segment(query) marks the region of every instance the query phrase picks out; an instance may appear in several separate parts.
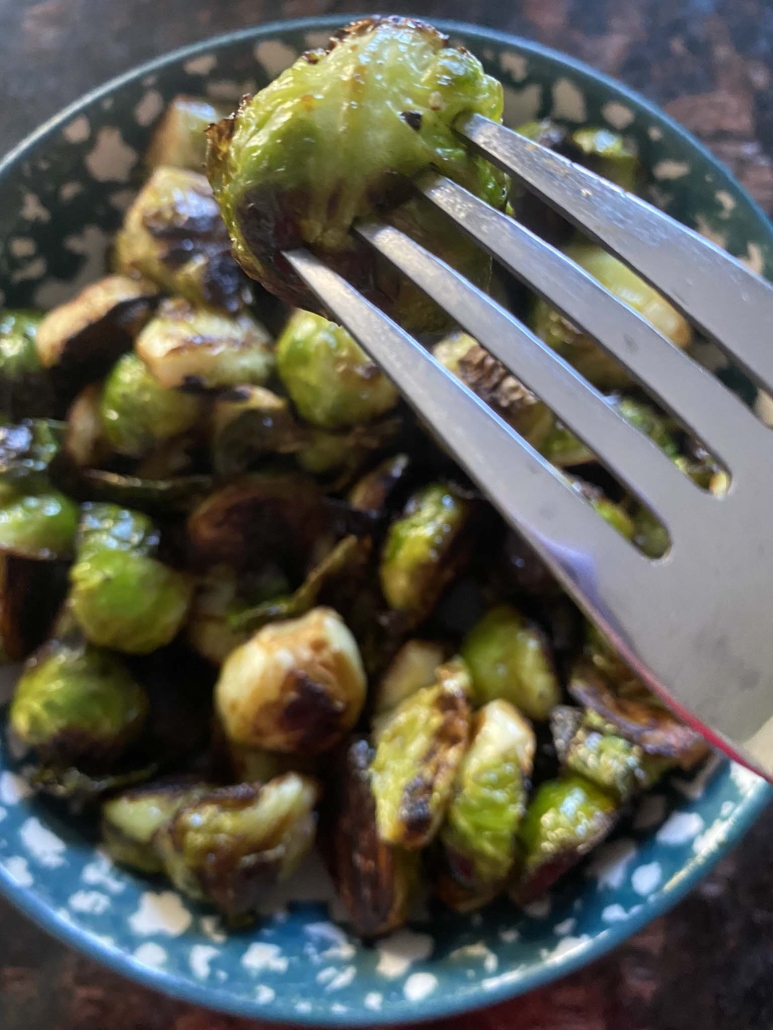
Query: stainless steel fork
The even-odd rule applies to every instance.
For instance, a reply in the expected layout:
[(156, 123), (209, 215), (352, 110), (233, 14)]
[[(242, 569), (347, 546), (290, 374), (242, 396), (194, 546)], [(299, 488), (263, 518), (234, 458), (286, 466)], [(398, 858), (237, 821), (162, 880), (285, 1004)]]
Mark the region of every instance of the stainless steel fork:
[[(565, 256), (510, 217), (493, 210), (450, 180), (434, 175), (416, 186), (511, 272), (544, 297), (609, 352), (724, 464), (732, 479), (727, 493), (717, 498), (695, 485), (643, 434), (623, 420), (602, 395), (505, 309), (407, 236), (385, 223), (362, 224), (354, 231), (416, 283), (549, 406), (661, 520), (672, 537), (666, 556), (651, 561), (614, 531), (535, 450), (419, 344), (308, 250), (292, 250), (285, 255), (296, 272), (388, 375), (445, 442), (458, 461), (505, 518), (532, 544), (575, 600), (606, 633), (641, 676), (679, 714), (732, 756), (773, 780), (773, 438), (770, 432), (722, 383), (678, 349)], [(773, 391), (773, 288), (712, 244), (658, 210), (585, 169), (507, 129), (474, 114), (455, 126), (470, 145), (549, 203), (650, 282), (738, 363), (763, 390)]]

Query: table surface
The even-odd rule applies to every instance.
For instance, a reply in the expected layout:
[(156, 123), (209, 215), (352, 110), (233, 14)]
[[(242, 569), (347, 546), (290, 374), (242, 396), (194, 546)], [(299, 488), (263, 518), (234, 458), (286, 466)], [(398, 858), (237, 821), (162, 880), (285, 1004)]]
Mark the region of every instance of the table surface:
[[(470, 20), (527, 36), (568, 52), (621, 79), (653, 99), (707, 143), (769, 212), (773, 214), (773, 0), (482, 0), (392, 0), (392, 12)], [(689, 898), (609, 957), (556, 984), (496, 1008), (437, 1024), (450, 1030), (616, 1030), (773, 1030), (773, 810), (769, 810), (745, 840)], [(93, 86), (146, 59), (207, 36), (278, 18), (385, 9), (361, 0), (0, 0), (0, 153), (49, 116)], [(0, 1028), (10, 1030), (259, 1030), (266, 1025), (220, 1016), (160, 996), (129, 983), (52, 940), (0, 900)]]

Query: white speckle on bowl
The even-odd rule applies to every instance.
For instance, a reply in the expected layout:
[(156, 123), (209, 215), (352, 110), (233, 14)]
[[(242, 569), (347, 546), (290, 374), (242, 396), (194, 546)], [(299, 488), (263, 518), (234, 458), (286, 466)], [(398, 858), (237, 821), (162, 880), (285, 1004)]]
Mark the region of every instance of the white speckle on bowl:
[(663, 137), (663, 133), (661, 128), (657, 126), (650, 126), (647, 131), (649, 138), (653, 141), (660, 141)]
[(620, 904), (615, 903), (605, 907), (602, 912), (601, 918), (603, 922), (612, 923), (626, 921), (628, 918), (628, 914)]
[(204, 54), (189, 60), (184, 64), (184, 71), (188, 74), (206, 76), (217, 66), (217, 55), (211, 54)]
[(351, 965), (340, 971), (336, 971), (336, 975), (330, 980), (325, 988), (326, 992), (333, 992), (344, 988), (350, 985), (354, 980), (357, 973), (356, 965)]
[(331, 1012), (335, 1014), (344, 1014), (348, 1012), (348, 1007), (340, 1003), (333, 1003), (331, 1006)]
[(240, 82), (235, 80), (213, 80), (208, 82), (206, 88), (207, 95), (214, 100), (231, 101), (235, 102), (240, 100), (246, 94), (253, 94), (256, 90), (256, 83), (254, 79), (250, 78)]
[(148, 942), (141, 945), (135, 950), (134, 955), (135, 960), (141, 964), (153, 968), (157, 968), (165, 964), (167, 960), (167, 954), (164, 948), (153, 942)]
[(62, 184), (59, 188), (59, 197), (62, 202), (68, 203), (78, 195), (83, 192), (83, 186), (80, 182), (72, 181)]
[(314, 944), (318, 947), (325, 944), (331, 945), (322, 951), (320, 957), (332, 960), (336, 959), (346, 961), (354, 957), (356, 950), (354, 945), (341, 928), (332, 923), (324, 922), (306, 924), (303, 931), (311, 937)]
[(378, 942), (376, 946), (379, 956), (376, 972), (388, 979), (395, 979), (403, 976), (414, 962), (426, 960), (431, 955), (434, 948), (434, 940), (431, 936), (424, 934), (419, 934), (407, 929), (403, 929)]
[(699, 213), (696, 217), (696, 227), (698, 231), (702, 236), (722, 249), (726, 249), (727, 243), (727, 238), (725, 233), (713, 226), (709, 220), (703, 215)]
[(3, 804), (11, 806), (16, 804), (20, 801), (30, 797), (33, 793), (32, 788), (28, 785), (26, 781), (16, 774), (8, 771), (3, 771), (0, 775), (0, 800)]
[(735, 802), (728, 800), (723, 802), (720, 810), (720, 815), (724, 818), (728, 817), (733, 811), (735, 807)]
[(655, 164), (652, 170), (654, 177), (659, 180), (674, 180), (682, 178), (690, 173), (690, 166), (688, 162), (669, 159), (664, 159)]
[(202, 933), (211, 940), (216, 943), (225, 943), (227, 939), (227, 935), (222, 928), (222, 924), (218, 916), (203, 916), (200, 920), (200, 928)]
[(81, 875), (82, 882), (91, 886), (99, 886), (103, 887), (113, 894), (119, 894), (125, 890), (126, 883), (114, 875), (115, 867), (106, 855), (98, 853), (96, 859), (84, 866)]
[(298, 1001), (295, 1006), (295, 1011), (300, 1014), (309, 1014), (312, 1010), (312, 1006), (310, 1002), (306, 1001)]
[(70, 908), (75, 912), (98, 915), (104, 914), (109, 908), (111, 904), (111, 900), (106, 894), (96, 891), (85, 891), (81, 890), (74, 893), (70, 898), (68, 903)]
[(484, 970), (488, 973), (495, 973), (498, 967), (498, 957), (482, 942), (476, 943), (464, 946), (453, 951), (449, 954), (449, 958), (465, 960), (470, 959), (482, 959)]
[(127, 210), (137, 195), (136, 191), (131, 189), (123, 189), (110, 194), (108, 199), (111, 206), (122, 212)]
[(16, 269), (10, 277), (12, 283), (18, 283), (24, 281), (33, 281), (38, 280), (45, 274), (47, 267), (46, 259), (42, 256), (38, 256), (32, 260)]
[(698, 800), (703, 797), (707, 784), (725, 760), (718, 755), (712, 755), (693, 778), (686, 780), (676, 777), (672, 778), (671, 785), (689, 800)]
[(515, 928), (510, 928), (499, 931), (499, 938), (502, 942), (507, 944), (514, 943), (520, 939), (520, 931)]
[(554, 83), (552, 89), (553, 102), (552, 113), (553, 117), (580, 123), (585, 121), (587, 117), (585, 98), (582, 92), (575, 83), (562, 77)]
[[(101, 107), (103, 111), (109, 111), (113, 106), (114, 102), (114, 98), (111, 96), (102, 100)], [(151, 81), (144, 81), (142, 85), (149, 85), (153, 84), (154, 79)]]
[(253, 942), (242, 957), (241, 964), (250, 973), (256, 974), (266, 971), (284, 973), (288, 967), (288, 959), (283, 955), (280, 947), (275, 944), (260, 942)]
[(64, 127), (62, 134), (69, 143), (76, 144), (81, 143), (88, 139), (91, 131), (89, 120), (85, 115), (79, 115)]
[(67, 237), (63, 241), (65, 248), (85, 258), (76, 276), (71, 280), (47, 279), (34, 291), (34, 305), (45, 310), (52, 308), (76, 295), (84, 286), (102, 276), (105, 271), (105, 255), (112, 237), (96, 226), (87, 224), (81, 232)]
[(99, 182), (126, 182), (138, 158), (137, 152), (125, 143), (119, 129), (115, 127), (105, 126), (98, 131), (95, 146), (84, 158), (84, 162), (92, 178)]
[(764, 262), (761, 249), (757, 243), (750, 242), (747, 247), (747, 253), (745, 257), (740, 258), (741, 262), (747, 266), (752, 271), (759, 275), (763, 275), (764, 266)]
[(20, 856), (11, 856), (3, 861), (3, 867), (16, 884), (21, 887), (26, 888), (32, 886), (34, 882), (34, 878), (29, 870), (27, 859)]
[(38, 196), (34, 193), (28, 191), (23, 195), (21, 215), (22, 219), (29, 222), (41, 222), (46, 223), (50, 221), (51, 215), (49, 211), (41, 202)]
[(511, 51), (503, 51), (500, 57), (500, 65), (503, 71), (509, 73), (513, 80), (518, 82), (522, 81), (527, 77), (528, 71), (528, 62), (526, 57)]
[(700, 854), (708, 850), (715, 850), (724, 845), (727, 835), (730, 823), (728, 819), (718, 819), (693, 841), (693, 850), (696, 854)]
[(432, 974), (423, 972), (413, 974), (407, 978), (403, 988), (403, 993), (407, 1000), (414, 1002), (420, 1002), (434, 992), (438, 985), (437, 978)]
[(6, 818), (8, 814), (7, 809), (3, 808), (5, 807), (0, 806), (0, 822), (1, 822)]
[(648, 794), (642, 799), (637, 808), (633, 821), (633, 829), (638, 830), (647, 830), (659, 825), (664, 819), (667, 808), (667, 803), (665, 797), (659, 794)]
[(725, 216), (729, 216), (736, 206), (736, 200), (730, 193), (724, 190), (717, 190), (714, 197), (721, 206)]
[(541, 106), (542, 96), (542, 86), (535, 82), (522, 88), (504, 87), (504, 120), (507, 125), (518, 125), (534, 119)]
[[(254, 995), (257, 1003), (263, 1005), (267, 1005), (274, 1001), (276, 994), (275, 990), (267, 985), (260, 984), (255, 989)], [(301, 1011), (300, 1004), (296, 1007), (297, 1011)]]
[(220, 954), (219, 949), (211, 945), (197, 944), (191, 947), (189, 958), (189, 962), (191, 970), (196, 977), (202, 979), (207, 979), (210, 974), (210, 965), (212, 960)]
[(150, 89), (143, 96), (134, 108), (134, 116), (137, 123), (143, 127), (151, 125), (158, 117), (161, 113), (164, 107), (164, 101), (162, 95), (155, 89)]
[(146, 892), (141, 895), (139, 909), (129, 917), (128, 922), (133, 932), (139, 935), (163, 934), (173, 937), (180, 936), (191, 926), (192, 916), (177, 893), (170, 891), (164, 891), (159, 893)]
[(318, 972), (316, 976), (316, 980), (319, 984), (323, 985), (327, 984), (335, 978), (338, 972), (337, 968), (333, 966), (328, 966)]
[(577, 950), (589, 942), (591, 938), (587, 935), (582, 935), (577, 937), (568, 936), (563, 938), (552, 950), (543, 949), (541, 952), (543, 959), (551, 964), (563, 959)]
[(36, 241), (29, 237), (14, 237), (9, 240), (9, 250), (12, 256), (16, 258), (23, 258), (30, 257), (36, 252)]
[(662, 870), (659, 862), (651, 862), (638, 867), (633, 872), (631, 876), (631, 884), (634, 891), (642, 897), (648, 896), (654, 892), (660, 883), (662, 878)]
[(331, 33), (328, 31), (321, 30), (308, 32), (305, 36), (305, 42), (307, 47), (311, 49), (325, 48), (329, 42)]
[(637, 847), (635, 841), (628, 838), (622, 838), (601, 846), (594, 854), (588, 867), (586, 875), (596, 879), (600, 889), (618, 889), (622, 886), (628, 866), (636, 853)]
[(730, 770), (731, 779), (742, 795), (746, 795), (760, 784), (761, 778), (756, 774), (747, 768), (736, 763), (732, 763)]
[(631, 109), (624, 105), (616, 101), (611, 101), (602, 106), (601, 112), (606, 121), (617, 130), (621, 130), (629, 126), (633, 121), (635, 116)]
[(659, 830), (656, 835), (656, 840), (660, 843), (668, 845), (683, 845), (694, 839), (704, 826), (704, 819), (696, 813), (674, 812)]
[(570, 917), (554, 926), (553, 931), (557, 936), (565, 936), (571, 934), (574, 929), (575, 929), (577, 921), (575, 917)]
[(30, 817), (21, 826), (19, 835), (23, 843), (36, 861), (46, 868), (58, 868), (65, 864), (66, 845), (61, 839), (46, 827), (35, 817)]
[(279, 75), (284, 70), (294, 63), (298, 56), (297, 51), (280, 40), (263, 40), (256, 45), (254, 49), (255, 58), (264, 68), (268, 76), (272, 79)]
[(524, 913), (533, 919), (540, 920), (547, 918), (552, 910), (552, 897), (548, 894), (522, 907)]
[(364, 1002), (364, 1006), (371, 1011), (380, 1011), (383, 1003), (383, 995), (378, 992), (369, 992), (365, 997)]

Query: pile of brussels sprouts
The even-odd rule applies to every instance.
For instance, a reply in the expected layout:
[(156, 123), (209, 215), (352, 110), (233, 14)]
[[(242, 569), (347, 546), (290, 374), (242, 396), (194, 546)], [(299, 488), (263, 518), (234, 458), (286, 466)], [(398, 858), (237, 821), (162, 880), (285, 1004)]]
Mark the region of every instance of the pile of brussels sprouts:
[[(33, 789), (101, 819), (103, 845), (116, 861), (169, 881), (237, 926), (254, 918), (269, 885), (290, 875), (317, 841), (356, 932), (369, 939), (403, 925), (423, 888), (457, 911), (471, 911), (505, 892), (520, 905), (536, 898), (603, 839), (636, 797), (674, 767), (689, 768), (705, 755), (705, 745), (644, 687), (561, 591), (541, 561), (499, 518), (352, 338), (318, 312), (280, 254), (287, 245), (312, 245), (404, 324), (424, 333), (436, 356), (558, 467), (596, 511), (649, 556), (669, 546), (664, 528), (602, 469), (591, 454), (521, 382), (388, 267), (374, 262), (349, 233), (353, 221), (381, 209), (499, 297), (610, 398), (608, 402), (706, 489), (721, 489), (722, 474), (671, 420), (638, 393), (621, 368), (553, 309), (493, 277), (489, 261), (412, 195), (409, 178), (433, 166), (548, 235), (605, 286), (683, 347), (690, 327), (659, 295), (461, 145), (451, 128), (457, 114), (472, 110), (501, 121), (502, 90), (475, 59), (424, 24), (396, 18), (353, 25), (211, 129), (207, 173), (205, 128), (223, 114), (202, 99), (177, 97), (166, 112), (147, 156), (148, 176), (114, 242), (111, 274), (49, 313), (4, 311), (0, 321), (0, 659), (25, 663), (7, 718), (7, 747)], [(617, 134), (540, 122), (520, 130), (633, 189), (642, 178), (635, 150)], [(266, 289), (294, 305), (282, 309)]]

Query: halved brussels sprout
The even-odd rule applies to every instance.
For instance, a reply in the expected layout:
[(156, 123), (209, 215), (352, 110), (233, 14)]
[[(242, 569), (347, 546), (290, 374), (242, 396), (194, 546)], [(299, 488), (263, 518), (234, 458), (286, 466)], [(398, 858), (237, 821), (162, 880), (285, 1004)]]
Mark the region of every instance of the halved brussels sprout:
[(101, 412), (102, 384), (92, 383), (83, 388), (73, 401), (67, 413), (67, 427), (65, 436), (64, 451), (72, 463), (79, 468), (86, 468), (99, 465), (109, 457), (110, 449), (106, 437)]
[(181, 806), (167, 823), (158, 830), (155, 839), (165, 870), (177, 888), (196, 900), (212, 903), (232, 922), (242, 922), (252, 917), (272, 882), (285, 880), (294, 872), (313, 845), (316, 829), (315, 806), (319, 796), (319, 788), (315, 780), (289, 772), (264, 785), (245, 783), (237, 786), (217, 788)]
[(376, 807), (370, 783), (370, 765), (374, 752), (365, 739), (351, 741), (342, 758), (329, 803), (328, 819), (324, 825), (323, 848), (336, 889), (356, 933), (367, 940), (395, 931), (405, 923), (420, 885), (421, 870), (419, 853), (391, 846), (379, 838), (376, 822)]
[(203, 412), (203, 403), (200, 398), (162, 387), (136, 354), (128, 353), (121, 357), (109, 374), (103, 386), (100, 402), (100, 413), (106, 440), (115, 452), (131, 457), (140, 457), (147, 453), (154, 444), (189, 431), (200, 422)]
[(276, 345), (277, 371), (300, 415), (308, 422), (327, 430), (340, 430), (370, 421), (395, 407), (399, 398), (398, 391), (363, 351), (346, 330), (318, 315), (299, 310), (293, 313)]
[(151, 556), (155, 555), (160, 539), (159, 530), (148, 516), (142, 513), (122, 508), (112, 503), (89, 503), (83, 506), (81, 521), (78, 530), (78, 538), (77, 545), (78, 557), (83, 557), (92, 552), (97, 553), (105, 549), (121, 551), (131, 551)]
[(104, 766), (119, 757), (139, 737), (149, 712), (147, 695), (121, 662), (110, 653), (85, 643), (76, 635), (61, 640), (54, 639), (42, 648), (28, 663), (16, 687), (9, 714), (9, 726), (16, 751), (35, 754), (44, 764)]
[(470, 521), (473, 506), (453, 488), (439, 483), (433, 483), (421, 489), (410, 498), (401, 516), (391, 524), (384, 544), (379, 571), (383, 595), (392, 609), (426, 614), (431, 611), (443, 591), (458, 574), (466, 558), (464, 532)]
[(156, 833), (168, 823), (178, 809), (190, 799), (207, 791), (206, 787), (172, 782), (151, 784), (127, 791), (105, 802), (101, 811), (101, 831), (102, 845), (112, 860), (118, 863), (149, 874), (163, 872), (164, 866), (155, 844)]
[(206, 178), (197, 172), (171, 167), (159, 167), (153, 173), (127, 212), (123, 227), (115, 240), (115, 263), (118, 270), (128, 276), (146, 278), (157, 284), (163, 291), (186, 298), (190, 303), (211, 306), (237, 314), (251, 298), (249, 285), (232, 256), (228, 234)]
[(134, 508), (156, 512), (188, 511), (203, 499), (212, 489), (214, 479), (207, 475), (188, 475), (165, 479), (148, 479), (96, 469), (84, 469), (81, 474), (81, 482), (88, 495), (96, 500), (117, 505), (130, 505)]
[(443, 645), (430, 641), (415, 639), (406, 642), (394, 657), (375, 688), (373, 700), (373, 710), (375, 715), (382, 715), (393, 710), (406, 699), (421, 689), (435, 684), (437, 668), (442, 664), (444, 656)]
[(38, 356), (35, 342), (38, 327), (43, 317), (42, 312), (21, 311), (0, 311), (0, 413), (11, 419), (19, 419), (25, 416), (33, 417), (51, 415), (53, 407), (53, 396), (50, 383)]
[(10, 554), (31, 559), (48, 560), (67, 557), (71, 554), (78, 522), (78, 506), (62, 493), (49, 488), (44, 492), (27, 494), (7, 489), (0, 493), (0, 553)]
[(473, 716), (471, 742), (458, 771), (452, 799), (440, 835), (447, 875), (458, 890), (447, 891), (446, 897), (453, 901), (452, 907), (459, 908), (462, 891), (468, 898), (460, 906), (467, 910), (485, 903), (501, 889), (515, 864), (518, 846), (516, 834), (526, 809), (528, 782), (532, 771), (536, 742), (531, 726), (510, 702), (499, 700), (488, 703)]
[(378, 515), (385, 514), (389, 502), (397, 488), (404, 481), (411, 466), (410, 456), (401, 453), (385, 459), (363, 477), (350, 489), (347, 500), (351, 507), (357, 510)]
[(44, 641), (66, 593), (67, 581), (65, 566), (60, 562), (32, 560), (0, 554), (0, 663), (23, 661)]
[(136, 352), (160, 385), (167, 389), (181, 388), (199, 390), (228, 388), (245, 384), (259, 385), (265, 382), (273, 371), (274, 360), (269, 334), (248, 312), (231, 315), (203, 308), (195, 308), (186, 300), (176, 298), (162, 302), (156, 315), (143, 330), (136, 342)]
[(148, 167), (154, 169), (163, 166), (180, 168), (201, 172), (205, 162), (207, 142), (206, 131), (208, 127), (226, 115), (227, 111), (203, 97), (178, 95), (169, 103), (163, 116), (154, 131), (152, 139), (145, 156)]
[[(602, 248), (586, 243), (572, 243), (566, 249), (566, 254), (605, 287), (613, 296), (633, 309), (678, 347), (686, 348), (692, 340), (692, 331), (688, 322), (672, 305), (628, 268)], [(600, 389), (613, 389), (630, 385), (630, 376), (624, 367), (569, 322), (541, 298), (535, 304), (531, 323), (536, 333), (576, 368), (579, 372)]]
[(35, 419), (25, 419), (19, 423), (0, 426), (0, 484), (15, 489), (32, 491), (38, 488), (44, 488), (48, 483), (48, 470), (61, 451), (65, 435), (65, 424), (51, 420)]
[(635, 191), (641, 166), (635, 144), (619, 134), (604, 128), (592, 127), (585, 127), (574, 130), (569, 136), (569, 149), (577, 153), (576, 159), (600, 175), (624, 189), (630, 191)]
[(547, 638), (541, 629), (529, 622), (511, 605), (501, 605), (489, 611), (468, 633), (463, 642), (461, 652), (470, 669), (476, 702), (482, 704), (497, 699), (508, 700), (532, 719), (540, 721), (548, 720), (551, 710), (560, 702), (561, 690)]
[(354, 726), (362, 710), (366, 687), (365, 675), (356, 641), (339, 615), (330, 608), (316, 608), (301, 618), (265, 626), (246, 643), (230, 654), (223, 665), (216, 689), (216, 706), (227, 736), (236, 742), (288, 753), (315, 754), (330, 750)]
[(518, 904), (525, 905), (540, 897), (562, 876), (600, 843), (613, 829), (619, 814), (619, 802), (584, 777), (572, 774), (560, 780), (547, 781), (540, 786), (528, 807), (519, 831), (519, 840), (522, 851), (522, 863), (512, 889), (512, 897)]
[(312, 427), (305, 429), (305, 437), (297, 451), (296, 459), (301, 468), (316, 476), (337, 475), (334, 484), (326, 486), (329, 491), (337, 492), (347, 486), (372, 454), (390, 445), (401, 431), (403, 424), (399, 417), (387, 417), (376, 422), (354, 427), (348, 431), (337, 433)]
[[(315, 310), (317, 302), (281, 257), (282, 250), (309, 244), (367, 293), (417, 330), (430, 328), (436, 312), (412, 292), (401, 298), (400, 278), (390, 268), (385, 274), (362, 244), (355, 243), (349, 231), (355, 219), (373, 215), (383, 202), (392, 208), (411, 195), (409, 179), (432, 166), (500, 209), (505, 205), (505, 177), (461, 142), (452, 129), (459, 114), (474, 111), (501, 122), (503, 103), (502, 88), (469, 52), (449, 46), (447, 37), (420, 21), (397, 18), (373, 18), (354, 23), (337, 33), (327, 48), (306, 54), (255, 97), (245, 99), (236, 114), (209, 130), (207, 172), (230, 232), (236, 258), (249, 275), (294, 306)], [(476, 264), (486, 278), (491, 268), (451, 224), (413, 201), (396, 216), (417, 225), (421, 235), (433, 235), (434, 250), (459, 264)]]
[(472, 337), (460, 331), (456, 331), (434, 347), (433, 354), (443, 365), (451, 371), (532, 445), (538, 448), (548, 435), (554, 423), (553, 413), (543, 403)]
[(215, 473), (225, 477), (238, 475), (249, 470), (256, 460), (269, 454), (292, 454), (300, 449), (305, 438), (304, 430), (294, 419), (287, 400), (264, 387), (243, 385), (216, 396), (213, 406), (211, 455)]
[(463, 664), (458, 660), (438, 670), (437, 683), (408, 696), (379, 729), (375, 755), (371, 767), (371, 784), (376, 803), (378, 833), (382, 840), (390, 844), (413, 850), (425, 847), (437, 833), (451, 801), (455, 778), (468, 745), (470, 730), (469, 674)]

